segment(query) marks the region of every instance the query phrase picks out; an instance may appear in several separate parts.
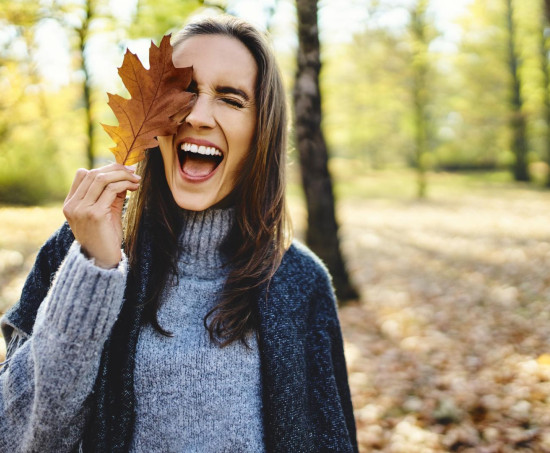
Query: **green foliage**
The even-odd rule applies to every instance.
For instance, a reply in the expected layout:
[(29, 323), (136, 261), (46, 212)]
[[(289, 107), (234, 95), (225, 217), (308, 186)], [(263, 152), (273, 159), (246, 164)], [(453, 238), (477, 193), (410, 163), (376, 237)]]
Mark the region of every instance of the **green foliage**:
[(23, 27), (31, 27), (37, 23), (42, 17), (41, 5), (38, 2), (30, 0), (18, 0), (6, 1), (4, 0), (0, 2), (0, 21), (5, 23)]
[(21, 100), (18, 104), (1, 112), (2, 121), (6, 122), (5, 115), (20, 119), (17, 124), (11, 124), (9, 131), (0, 144), (0, 203), (32, 205), (62, 198), (66, 190), (62, 167), (57, 156), (57, 147), (44, 126), (44, 121), (38, 116), (33, 104), (25, 100)]
[[(414, 156), (416, 123), (413, 116), (415, 72), (424, 72), (427, 85), (421, 93), (425, 106), (423, 114), (427, 121), (427, 146), (419, 155), (429, 154), (429, 166), (435, 169), (464, 170), (509, 168), (514, 162), (510, 149), (509, 113), (510, 83), (507, 52), (505, 3), (501, 0), (473, 0), (462, 17), (456, 20), (462, 31), (462, 38), (455, 42), (455, 48), (441, 50), (426, 44), (438, 35), (427, 15), (424, 45), (406, 26), (385, 26), (375, 19), (365, 25), (364, 31), (356, 35), (352, 43), (325, 46), (322, 82), (325, 132), (333, 156), (362, 159), (372, 168), (415, 166), (418, 161)], [(530, 162), (545, 159), (550, 118), (544, 115), (544, 95), (541, 59), (541, 2), (531, 0), (526, 2), (515, 1), (515, 18), (522, 84), (523, 112), (527, 121)], [(385, 0), (376, 4), (382, 15), (394, 8)], [(419, 7), (427, 7), (424, 1)]]
[(82, 147), (83, 134), (77, 133), (82, 121), (79, 109), (74, 109), (75, 101), (75, 92), (69, 89), (53, 93), (46, 92), (42, 86), (36, 83), (36, 76), (26, 72), (26, 66), (16, 61), (10, 61), (0, 68), (0, 88), (4, 94), (0, 99), (0, 129), (2, 133), (0, 143), (0, 203), (35, 204), (62, 198), (68, 189), (67, 170), (74, 172), (75, 166), (80, 164), (77, 153)]
[(405, 156), (413, 151), (410, 132), (406, 130), (407, 115), (409, 111), (410, 97), (407, 89), (409, 48), (401, 38), (381, 29), (369, 29), (354, 37), (353, 43), (337, 45), (324, 49), (325, 61), (321, 78), (323, 97), (323, 124), (328, 144), (333, 156), (365, 159), (374, 168), (382, 168), (392, 164), (404, 162)]
[[(415, 166), (415, 127), (412, 90), (415, 68), (426, 67), (428, 80), (425, 113), (428, 123), (427, 151), (421, 153), (428, 170), (508, 169), (515, 162), (510, 146), (508, 103), (510, 82), (507, 61), (504, 0), (472, 0), (463, 16), (455, 22), (463, 32), (454, 49), (440, 49), (431, 45), (423, 47), (419, 53), (406, 22), (397, 25), (380, 19), (395, 12), (396, 2), (389, 0), (361, 0), (372, 13), (361, 31), (349, 42), (324, 42), (322, 50), (323, 62), (321, 81), (325, 136), (333, 157), (362, 163), (362, 170)], [(217, 4), (218, 12), (233, 3), (225, 0), (168, 0), (159, 2), (139, 0), (132, 25), (120, 24), (110, 14), (108, 0), (32, 2), (28, 0), (0, 1), (0, 26), (6, 31), (0, 43), (0, 195), (2, 201), (56, 198), (68, 187), (76, 167), (85, 165), (86, 134), (80, 54), (77, 50), (77, 30), (84, 15), (85, 4), (94, 4), (96, 17), (90, 30), (93, 35), (116, 46), (118, 41), (130, 37), (145, 37), (157, 40), (168, 31), (179, 29), (193, 12)], [(546, 112), (543, 65), (541, 16), (543, 0), (514, 0), (523, 105), (527, 126), (530, 164), (549, 159), (550, 116)], [(38, 23), (46, 17), (54, 19), (65, 26), (75, 72), (70, 84), (55, 90), (45, 84), (36, 65), (34, 32)], [(95, 123), (116, 124), (106, 104), (105, 88), (96, 85), (92, 77), (90, 81), (92, 114)], [(108, 149), (112, 144), (104, 132), (96, 126), (93, 137), (97, 165), (114, 160)], [(290, 94), (294, 71), (295, 55), (280, 55), (287, 89)], [(446, 30), (435, 30), (432, 23), (425, 31), (432, 42)], [(536, 175), (537, 181), (548, 173), (547, 166)], [(413, 191), (414, 180), (410, 179), (406, 190)], [(550, 25), (546, 22), (546, 37), (550, 39)]]
[[(0, 98), (0, 203), (33, 204), (63, 198), (76, 167), (89, 165), (85, 160), (87, 148), (90, 157), (95, 156), (98, 165), (114, 160), (108, 149), (112, 144), (97, 123), (109, 114), (104, 91), (95, 85), (85, 49), (91, 36), (115, 39), (124, 36), (126, 31), (116, 26), (116, 21), (109, 11), (107, 0), (31, 2), (27, 0), (16, 0), (12, 2), (0, 1), (0, 24), (6, 29), (0, 49), (0, 88), (3, 94)], [(72, 83), (59, 89), (50, 88), (43, 80), (35, 58), (38, 44), (35, 40), (35, 31), (45, 19), (55, 20), (63, 27), (71, 48), (75, 73)], [(151, 36), (163, 35), (169, 28), (182, 25), (184, 19), (204, 1), (151, 2), (144, 0), (137, 11), (138, 19), (131, 28), (134, 32), (138, 30)], [(92, 119), (89, 127), (87, 117)]]
[(7, 150), (0, 148), (0, 204), (36, 205), (55, 200), (63, 199), (66, 193), (66, 188), (63, 183), (63, 175), (55, 157), (55, 150), (36, 145), (40, 142), (40, 137), (34, 136), (39, 141), (30, 140), (19, 143), (17, 147)]
[(448, 112), (440, 130), (444, 133), (442, 148), (438, 152), (441, 164), (447, 167), (476, 166), (495, 166), (501, 159), (500, 154), (508, 148), (507, 110), (508, 88), (508, 74), (506, 64), (506, 54), (504, 24), (504, 14), (501, 2), (491, 2), (473, 1), (468, 13), (460, 22), (465, 32), (456, 54), (448, 56), (448, 64), (453, 68), (446, 73), (444, 90), (448, 95), (442, 102)]
[(165, 0), (161, 1), (149, 0), (138, 0), (136, 14), (133, 24), (129, 27), (129, 33), (131, 37), (150, 37), (157, 40), (168, 32), (173, 32), (178, 30), (184, 25), (187, 18), (200, 7), (204, 5), (204, 1), (198, 0)]

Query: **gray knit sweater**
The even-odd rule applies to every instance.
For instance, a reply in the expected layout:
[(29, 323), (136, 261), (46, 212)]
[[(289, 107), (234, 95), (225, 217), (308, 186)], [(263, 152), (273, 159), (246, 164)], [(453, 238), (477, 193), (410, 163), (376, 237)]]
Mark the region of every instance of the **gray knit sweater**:
[[(201, 319), (215, 303), (227, 273), (220, 268), (223, 260), (218, 248), (232, 221), (232, 211), (212, 210), (203, 213), (187, 214), (187, 226), (181, 239), (182, 251), (179, 262), (179, 277), (165, 289), (159, 319), (161, 325), (175, 335), (170, 338), (162, 336), (149, 327), (143, 328), (138, 342), (135, 380), (136, 422), (132, 445), (133, 452), (263, 451), (258, 346), (250, 336), (251, 351), (238, 344), (221, 349), (209, 344)], [(0, 372), (0, 452), (68, 452), (81, 436), (86, 417), (86, 400), (93, 388), (102, 349), (122, 304), (127, 271), (125, 257), (116, 270), (102, 270), (80, 253), (79, 245), (75, 242), (59, 270), (46, 299), (40, 308), (31, 337), (27, 338), (16, 331), (9, 348), (18, 348)]]
[(233, 210), (209, 210), (202, 212), (184, 212), (184, 230), (180, 240), (180, 250), (178, 278), (164, 292), (158, 317), (161, 327), (173, 333), (173, 337), (163, 336), (147, 325), (140, 334), (137, 346), (135, 375), (136, 421), (131, 451), (140, 452), (260, 452), (264, 450), (262, 434), (260, 362), (255, 335), (248, 337), (249, 350), (239, 341), (221, 349), (211, 342), (202, 320), (209, 310), (215, 306), (227, 275), (227, 270), (223, 268), (224, 258), (218, 249), (233, 223)]
[(84, 428), (86, 410), (85, 401), (92, 390), (97, 375), (102, 348), (116, 319), (122, 303), (127, 270), (125, 258), (115, 270), (102, 270), (81, 254), (79, 244), (75, 242), (59, 270), (45, 300), (41, 305), (30, 338), (25, 338), (20, 330), (15, 332), (7, 349), (18, 348), (0, 371), (1, 396), (0, 401), (0, 452), (67, 452), (79, 441)]

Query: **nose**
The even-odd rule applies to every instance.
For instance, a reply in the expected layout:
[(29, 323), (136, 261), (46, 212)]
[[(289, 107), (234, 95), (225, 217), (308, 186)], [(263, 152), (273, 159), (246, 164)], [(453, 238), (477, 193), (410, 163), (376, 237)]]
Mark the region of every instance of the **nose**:
[(195, 129), (203, 129), (215, 127), (215, 122), (213, 108), (209, 99), (206, 95), (199, 94), (196, 99), (191, 110), (184, 121)]

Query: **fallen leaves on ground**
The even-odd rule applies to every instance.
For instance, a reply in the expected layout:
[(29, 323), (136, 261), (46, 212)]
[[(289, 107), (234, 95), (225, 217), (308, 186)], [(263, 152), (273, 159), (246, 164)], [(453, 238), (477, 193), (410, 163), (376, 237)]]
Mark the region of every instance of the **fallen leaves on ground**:
[(364, 201), (343, 203), (341, 209), (343, 246), (351, 273), (361, 288), (362, 299), (340, 310), (360, 447), (365, 452), (419, 453), (440, 452), (550, 452), (550, 223), (547, 218), (550, 194), (525, 192), (519, 197), (466, 196), (443, 202)]

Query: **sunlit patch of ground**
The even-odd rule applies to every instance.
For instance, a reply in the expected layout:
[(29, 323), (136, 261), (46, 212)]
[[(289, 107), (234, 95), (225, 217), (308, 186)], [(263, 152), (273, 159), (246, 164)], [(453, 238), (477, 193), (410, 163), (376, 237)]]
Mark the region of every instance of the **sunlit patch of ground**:
[(361, 301), (341, 309), (341, 320), (346, 340), (346, 348), (359, 440), (362, 450), (398, 453), (463, 451), (472, 452), (550, 452), (550, 250), (549, 193), (519, 190), (505, 192), (485, 190), (423, 202), (370, 200), (343, 202), (340, 207), (343, 245), (350, 270), (362, 293)]

